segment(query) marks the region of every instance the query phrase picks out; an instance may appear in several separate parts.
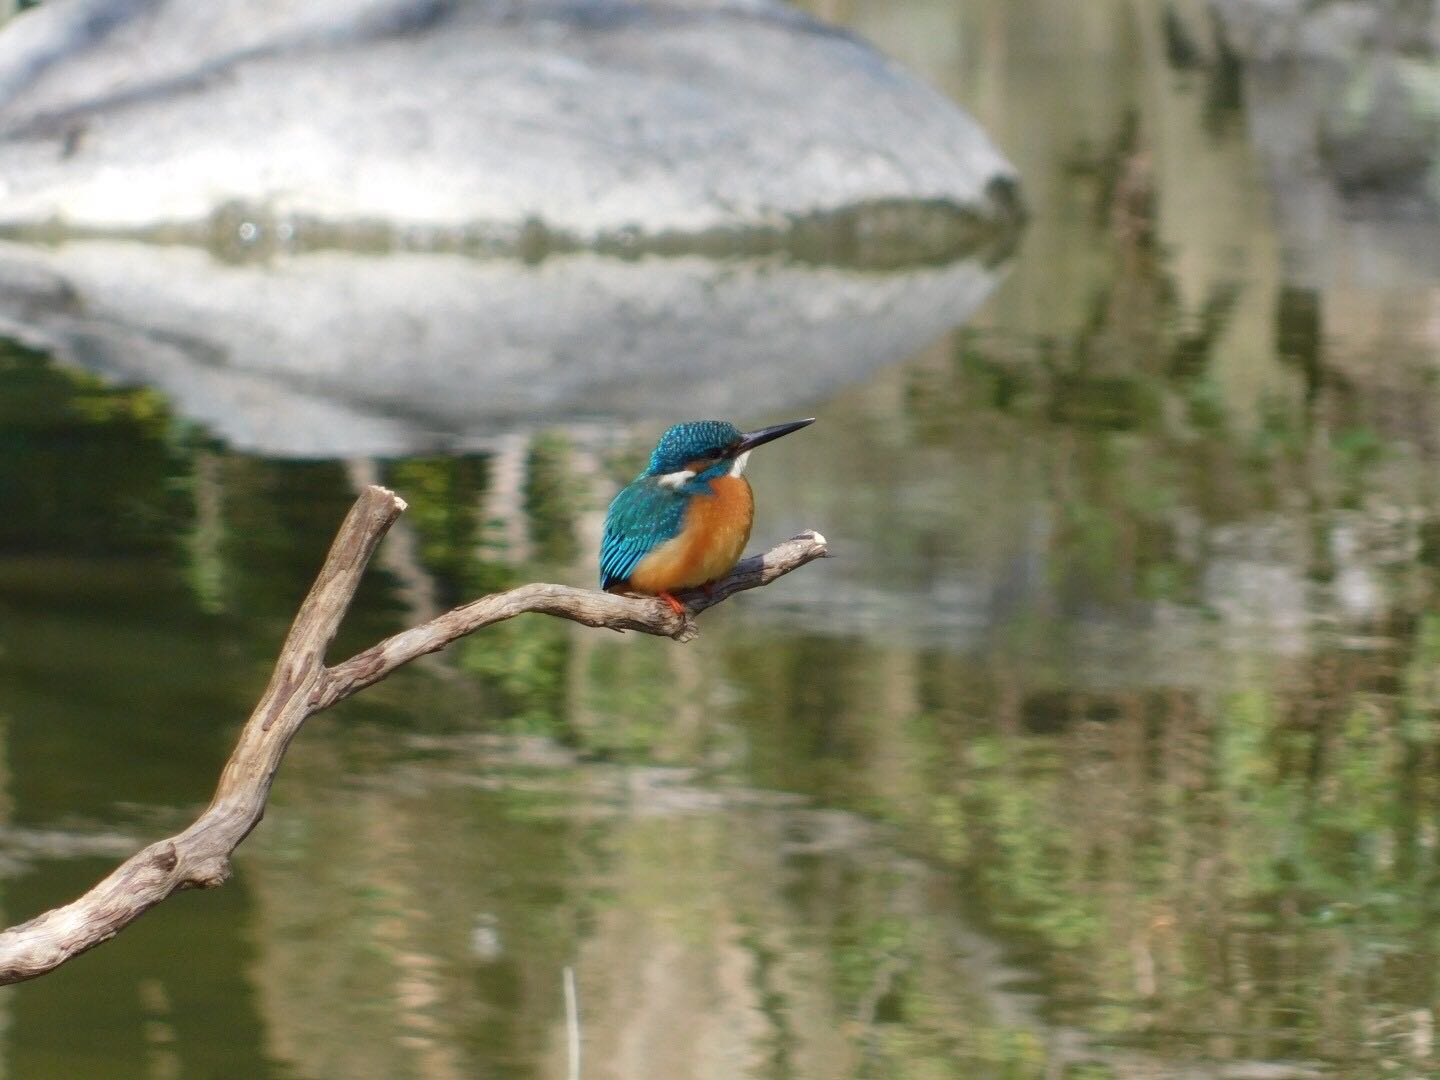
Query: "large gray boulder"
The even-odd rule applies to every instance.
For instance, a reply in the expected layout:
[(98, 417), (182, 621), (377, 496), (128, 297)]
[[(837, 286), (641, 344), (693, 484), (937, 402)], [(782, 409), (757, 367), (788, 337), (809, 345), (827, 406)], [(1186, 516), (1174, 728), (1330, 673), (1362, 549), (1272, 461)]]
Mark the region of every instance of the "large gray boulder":
[(1013, 219), (1017, 206), (1014, 170), (966, 113), (856, 39), (771, 0), (79, 0), (51, 0), (0, 27), (0, 226), (12, 234), (100, 232), (169, 240), (237, 236), (289, 244), (533, 251), (590, 246), (671, 251), (768, 247), (819, 222), (844, 220), (850, 236), (901, 259), (965, 246), (973, 229)]

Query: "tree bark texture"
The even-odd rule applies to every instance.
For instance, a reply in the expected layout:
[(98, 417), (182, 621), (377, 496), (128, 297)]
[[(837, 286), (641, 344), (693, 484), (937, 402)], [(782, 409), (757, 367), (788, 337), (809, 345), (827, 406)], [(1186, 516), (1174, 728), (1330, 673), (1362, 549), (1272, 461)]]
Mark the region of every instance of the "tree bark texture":
[(689, 612), (680, 616), (658, 599), (611, 594), (539, 582), (481, 598), (393, 636), (343, 662), (327, 667), (324, 660), (376, 546), (407, 506), (394, 492), (370, 485), (353, 505), (292, 625), (268, 685), (224, 767), (211, 803), (189, 828), (140, 850), (78, 899), (0, 933), (0, 985), (40, 976), (115, 936), (139, 916), (180, 889), (218, 887), (229, 878), (232, 853), (262, 819), (270, 790), (286, 749), (307, 718), (380, 681), (396, 669), (481, 628), (527, 612), (545, 613), (593, 627), (637, 631), (685, 642), (697, 636), (692, 616), (740, 591), (762, 586), (827, 553), (825, 538), (814, 531), (801, 534), (763, 554), (745, 560), (709, 590), (680, 594)]

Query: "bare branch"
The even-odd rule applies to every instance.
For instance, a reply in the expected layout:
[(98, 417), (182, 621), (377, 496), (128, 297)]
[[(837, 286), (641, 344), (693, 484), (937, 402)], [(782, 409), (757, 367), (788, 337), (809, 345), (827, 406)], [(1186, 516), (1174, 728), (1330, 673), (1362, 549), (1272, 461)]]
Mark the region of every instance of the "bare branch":
[(113, 937), (142, 914), (182, 888), (221, 886), (229, 876), (231, 855), (262, 818), (273, 780), (289, 744), (310, 716), (383, 679), (398, 668), (483, 627), (529, 611), (550, 614), (594, 627), (637, 631), (687, 642), (698, 633), (692, 616), (740, 591), (764, 585), (827, 553), (824, 537), (808, 531), (744, 562), (710, 589), (681, 595), (690, 613), (682, 617), (654, 598), (621, 596), (551, 584), (532, 584), (482, 598), (394, 636), (328, 669), (323, 662), (375, 548), (405, 508), (405, 502), (385, 488), (371, 486), (363, 492), (343, 523), (327, 557), (286, 638), (271, 679), (223, 769), (212, 802), (187, 830), (140, 850), (79, 899), (0, 933), (0, 985), (40, 976)]
[(679, 596), (691, 614), (682, 617), (656, 598), (617, 595), (554, 584), (529, 584), (501, 593), (489, 595), (385, 640), (331, 669), (318, 708), (325, 708), (382, 679), (397, 668), (477, 630), (527, 612), (545, 613), (593, 627), (638, 631), (687, 643), (699, 634), (693, 616), (736, 593), (761, 586), (827, 554), (825, 538), (810, 530), (777, 546), (770, 551), (744, 560), (708, 591), (694, 589)]

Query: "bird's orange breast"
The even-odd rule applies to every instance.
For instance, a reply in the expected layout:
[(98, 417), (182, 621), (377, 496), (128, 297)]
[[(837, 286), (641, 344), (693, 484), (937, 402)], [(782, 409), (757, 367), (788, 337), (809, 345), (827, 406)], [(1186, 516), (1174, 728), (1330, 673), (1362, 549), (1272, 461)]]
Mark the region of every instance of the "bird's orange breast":
[(725, 476), (709, 482), (713, 494), (692, 496), (687, 508), (681, 532), (643, 558), (628, 579), (629, 588), (645, 593), (672, 592), (705, 584), (727, 573), (739, 559), (748, 541), (753, 521), (753, 496), (749, 482), (743, 477)]

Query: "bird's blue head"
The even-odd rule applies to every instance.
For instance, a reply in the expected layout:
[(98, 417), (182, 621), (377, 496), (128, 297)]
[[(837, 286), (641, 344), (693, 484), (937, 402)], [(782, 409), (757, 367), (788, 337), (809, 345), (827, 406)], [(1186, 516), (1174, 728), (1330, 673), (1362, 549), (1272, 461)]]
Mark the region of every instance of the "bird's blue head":
[(657, 476), (675, 473), (702, 462), (713, 464), (728, 456), (729, 449), (740, 440), (742, 434), (736, 426), (728, 422), (716, 420), (686, 421), (675, 425), (663, 434), (652, 453), (647, 471), (648, 475)]
[(645, 474), (676, 485), (694, 480), (704, 482), (730, 472), (738, 475), (743, 471), (746, 455), (755, 447), (813, 423), (813, 417), (743, 433), (730, 422), (714, 420), (689, 421), (674, 425), (663, 434), (652, 454)]

